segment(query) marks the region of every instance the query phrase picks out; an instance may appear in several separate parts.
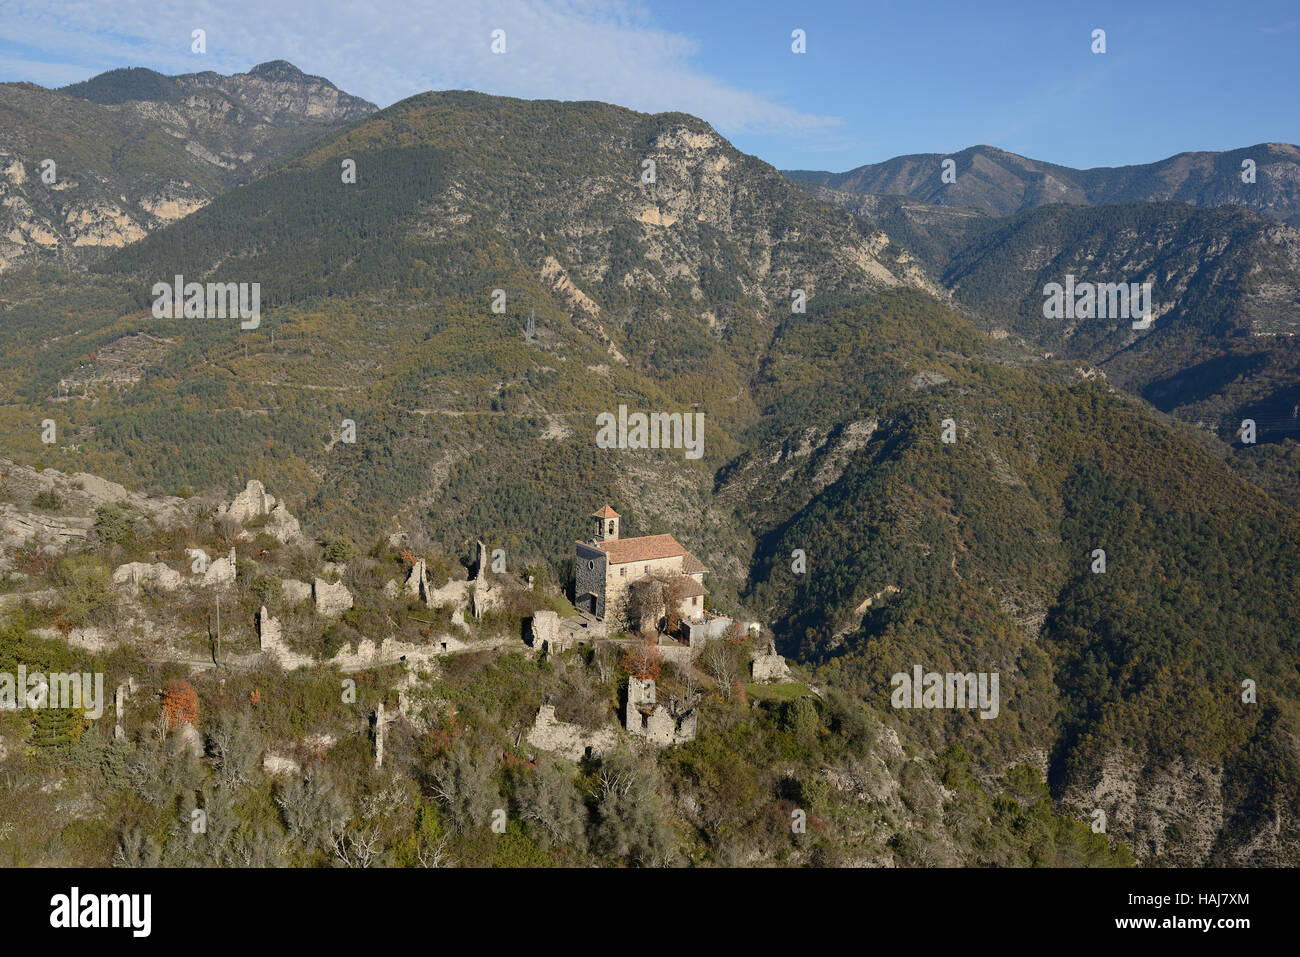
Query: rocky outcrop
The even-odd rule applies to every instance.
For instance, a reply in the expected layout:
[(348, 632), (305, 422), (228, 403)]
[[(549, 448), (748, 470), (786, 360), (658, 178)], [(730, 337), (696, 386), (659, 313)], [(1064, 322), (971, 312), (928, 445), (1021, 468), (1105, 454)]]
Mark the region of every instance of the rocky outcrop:
[[(75, 265), (81, 249), (123, 246), (206, 205), (217, 194), (332, 129), (375, 112), (376, 106), (342, 91), (321, 77), (308, 76), (285, 61), (274, 61), (228, 77), (210, 71), (171, 77), (140, 68), (115, 70), (54, 92), (29, 83), (0, 85), (0, 110), (7, 118), (0, 145), (0, 271), (35, 258)], [(43, 178), (43, 161), (56, 158), (53, 181)], [(147, 151), (131, 147), (148, 142)]]
[(44, 551), (55, 552), (62, 550), (68, 544), (80, 544), (89, 540), (93, 523), (92, 519), (74, 516), (44, 514), (25, 510), (9, 504), (0, 505), (0, 544), (8, 551), (31, 541)]
[[(1137, 754), (1119, 748), (1107, 754), (1095, 782), (1069, 789), (1062, 803), (1081, 820), (1092, 820), (1097, 810), (1104, 812), (1107, 832), (1127, 845), (1140, 862), (1158, 861), (1165, 866), (1206, 867), (1219, 846), (1233, 810), (1225, 795), (1223, 768), (1176, 759), (1165, 767), (1151, 768)], [(1274, 865), (1285, 858), (1278, 818), (1262, 823), (1246, 840), (1233, 841), (1232, 862), (1239, 866)]]
[[(101, 506), (116, 505), (131, 517), (145, 518), (163, 526), (183, 521), (188, 514), (183, 500), (175, 497), (151, 497), (129, 491), (119, 484), (86, 472), (66, 474), (54, 469), (36, 470), (0, 457), (0, 478), (13, 502), (0, 504), (0, 548), (11, 550), (31, 541), (47, 551), (57, 551), (69, 546), (75, 547), (92, 539), (96, 513)], [(57, 511), (38, 509), (30, 504), (40, 493), (52, 493), (61, 502)]]
[(301, 770), (299, 763), (293, 759), (285, 756), (272, 753), (268, 753), (263, 760), (262, 768), (268, 775), (273, 777), (297, 775)]
[(232, 501), (218, 507), (217, 512), (218, 519), (228, 518), (241, 525), (246, 525), (253, 520), (268, 515), (275, 504), (275, 498), (267, 493), (262, 482), (255, 479), (250, 479), (244, 490), (236, 495)]
[(252, 523), (265, 520), (257, 531), (262, 531), (284, 544), (294, 545), (303, 544), (305, 540), (298, 520), (290, 514), (285, 505), (267, 492), (262, 482), (251, 478), (243, 491), (237, 494), (231, 502), (220, 505), (217, 510), (217, 519), (235, 522), (242, 530), (239, 536), (241, 540), (252, 540), (255, 531), (247, 529)]
[(775, 651), (775, 647), (770, 647), (754, 657), (751, 664), (752, 680), (757, 683), (787, 682), (793, 679), (785, 659)]
[(285, 544), (301, 544), (304, 540), (299, 521), (289, 513), (284, 503), (280, 502), (271, 510), (264, 530), (274, 538)]

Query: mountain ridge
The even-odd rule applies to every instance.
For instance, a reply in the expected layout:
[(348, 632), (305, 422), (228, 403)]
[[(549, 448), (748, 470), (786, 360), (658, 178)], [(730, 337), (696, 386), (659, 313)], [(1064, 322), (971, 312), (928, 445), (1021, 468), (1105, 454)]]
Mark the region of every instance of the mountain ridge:
[(92, 261), (105, 250), (125, 245), (205, 205), (211, 199), (329, 133), (374, 112), (374, 105), (345, 93), (323, 78), (308, 76), (285, 61), (269, 61), (244, 74), (225, 76), (210, 72), (169, 77), (145, 68), (116, 69), (57, 91), (26, 83), (0, 85), (0, 272), (31, 260), (69, 265)]
[[(851, 192), (909, 196), (932, 204), (971, 207), (993, 215), (1005, 215), (1045, 204), (1106, 205), (1126, 202), (1175, 200), (1202, 206), (1233, 204), (1246, 206), (1272, 217), (1300, 226), (1300, 146), (1270, 142), (1224, 151), (1188, 151), (1145, 164), (1077, 169), (1033, 159), (986, 145), (973, 146), (951, 154), (933, 153), (907, 154), (840, 173), (805, 170), (784, 170), (784, 174), (799, 181)], [(1255, 162), (1255, 182), (1242, 183), (1243, 161)], [(951, 158), (955, 163), (953, 183), (943, 181), (943, 162)]]

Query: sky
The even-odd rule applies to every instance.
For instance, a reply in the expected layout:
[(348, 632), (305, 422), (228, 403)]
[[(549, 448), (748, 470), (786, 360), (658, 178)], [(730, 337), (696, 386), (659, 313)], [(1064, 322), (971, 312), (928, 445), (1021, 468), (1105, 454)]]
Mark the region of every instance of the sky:
[[(259, 62), (282, 58), (382, 107), (429, 89), (471, 89), (516, 97), (606, 101), (648, 112), (679, 110), (700, 116), (742, 149), (780, 168), (842, 170), (908, 153), (949, 153), (982, 143), (1072, 168), (1152, 162), (1187, 150), (1224, 150), (1267, 142), (1300, 143), (1300, 2), (1293, 0), (1124, 2), (860, 0), (854, 3), (684, 0), (293, 0), (0, 0), (0, 80), (63, 86), (121, 66), (145, 66), (167, 74), (203, 71), (243, 72)], [(206, 53), (191, 52), (193, 29), (206, 31)], [(504, 30), (505, 53), (492, 53), (493, 30)], [(1093, 53), (1094, 30), (1105, 30), (1105, 53)], [(795, 30), (804, 31), (806, 53), (793, 52)]]

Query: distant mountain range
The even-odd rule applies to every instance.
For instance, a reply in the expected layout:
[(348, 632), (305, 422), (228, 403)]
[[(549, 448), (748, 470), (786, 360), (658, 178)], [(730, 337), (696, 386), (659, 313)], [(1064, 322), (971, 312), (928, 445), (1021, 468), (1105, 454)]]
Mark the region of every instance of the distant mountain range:
[[(981, 144), (952, 154), (910, 154), (840, 173), (788, 169), (784, 174), (799, 181), (850, 192), (908, 196), (931, 204), (968, 207), (999, 216), (1046, 204), (1097, 205), (1138, 202), (1178, 201), (1200, 206), (1239, 205), (1300, 226), (1300, 147), (1283, 143), (1266, 143), (1224, 152), (1186, 152), (1149, 164), (1079, 170), (1039, 161)], [(1254, 162), (1254, 183), (1243, 183), (1243, 161)], [(946, 159), (954, 160), (952, 182), (944, 182), (943, 165)]]

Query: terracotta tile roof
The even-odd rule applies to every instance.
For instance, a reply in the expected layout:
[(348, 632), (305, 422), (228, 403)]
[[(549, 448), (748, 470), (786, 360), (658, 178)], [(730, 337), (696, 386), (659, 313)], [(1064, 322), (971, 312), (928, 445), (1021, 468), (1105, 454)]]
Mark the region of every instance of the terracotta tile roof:
[(679, 590), (677, 594), (682, 598), (702, 596), (707, 596), (709, 593), (704, 586), (688, 575), (683, 575), (681, 578), (683, 584), (677, 586)]
[(599, 510), (591, 514), (591, 517), (596, 517), (604, 519), (619, 518), (619, 514), (606, 504)]
[(684, 555), (682, 572), (688, 575), (697, 573), (707, 571), (707, 568), (698, 558), (688, 551)]
[(621, 564), (683, 556), (688, 554), (682, 545), (670, 534), (654, 535), (600, 542), (583, 543), (606, 553), (610, 564)]

